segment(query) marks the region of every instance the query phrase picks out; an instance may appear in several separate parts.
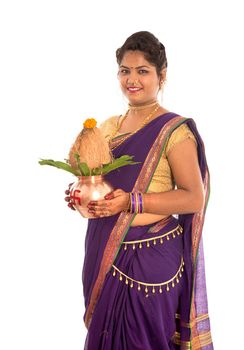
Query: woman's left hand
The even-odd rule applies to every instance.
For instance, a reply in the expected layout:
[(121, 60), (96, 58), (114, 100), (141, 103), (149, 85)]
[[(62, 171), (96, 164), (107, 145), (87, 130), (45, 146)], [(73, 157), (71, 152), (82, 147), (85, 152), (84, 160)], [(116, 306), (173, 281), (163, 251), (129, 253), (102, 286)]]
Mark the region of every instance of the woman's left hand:
[(104, 197), (105, 199), (94, 201), (89, 202), (87, 206), (89, 209), (88, 211), (94, 215), (94, 217), (100, 217), (111, 216), (121, 212), (122, 211), (126, 210), (128, 207), (130, 196), (129, 198), (129, 193), (126, 192), (121, 189), (117, 189), (109, 193)]

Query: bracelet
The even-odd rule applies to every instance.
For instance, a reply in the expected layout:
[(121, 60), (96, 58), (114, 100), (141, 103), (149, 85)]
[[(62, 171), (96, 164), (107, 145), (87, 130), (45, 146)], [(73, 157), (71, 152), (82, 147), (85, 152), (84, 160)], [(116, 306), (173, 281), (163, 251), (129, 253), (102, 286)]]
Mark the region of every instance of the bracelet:
[(133, 213), (139, 214), (144, 212), (144, 205), (143, 194), (140, 192), (129, 192), (129, 197), (128, 206), (126, 210), (124, 210), (130, 213), (135, 214)]

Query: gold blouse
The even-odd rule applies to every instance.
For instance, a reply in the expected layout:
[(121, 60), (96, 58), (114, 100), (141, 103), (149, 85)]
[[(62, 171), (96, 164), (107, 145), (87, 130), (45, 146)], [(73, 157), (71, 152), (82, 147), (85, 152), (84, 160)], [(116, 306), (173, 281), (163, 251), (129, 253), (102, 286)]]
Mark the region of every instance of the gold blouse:
[[(168, 158), (167, 158), (170, 152), (175, 145), (189, 138), (194, 140), (197, 144), (195, 137), (187, 125), (185, 124), (186, 123), (182, 124), (173, 131), (169, 139), (165, 149), (159, 162), (154, 174), (147, 192), (149, 193), (158, 192), (162, 192), (172, 190), (175, 186), (175, 185), (171, 169), (169, 165)], [(109, 139), (111, 134), (115, 131), (117, 124), (118, 120), (118, 116), (113, 116), (104, 121), (99, 127), (106, 139)], [(121, 133), (117, 133), (114, 137), (123, 134)]]

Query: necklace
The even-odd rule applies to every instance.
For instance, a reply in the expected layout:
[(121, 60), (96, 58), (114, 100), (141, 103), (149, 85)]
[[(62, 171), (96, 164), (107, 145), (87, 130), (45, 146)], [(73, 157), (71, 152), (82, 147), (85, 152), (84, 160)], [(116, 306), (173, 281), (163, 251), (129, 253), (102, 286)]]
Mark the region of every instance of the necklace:
[(121, 144), (128, 138), (133, 135), (141, 129), (147, 124), (148, 124), (150, 120), (154, 114), (158, 110), (160, 106), (157, 101), (157, 105), (153, 110), (143, 121), (140, 127), (136, 129), (136, 130), (121, 137), (118, 141), (114, 141), (114, 144), (112, 144), (114, 136), (115, 136), (122, 125), (124, 121), (127, 117), (130, 110), (130, 107), (127, 111), (124, 116), (118, 124), (115, 130), (110, 137), (109, 141), (110, 145), (110, 148), (113, 149), (117, 147)]
[(129, 106), (128, 104), (130, 110), (139, 111), (137, 110), (142, 110), (147, 108), (152, 107), (158, 104), (158, 101), (156, 101), (152, 102), (153, 103), (138, 106), (129, 104)]

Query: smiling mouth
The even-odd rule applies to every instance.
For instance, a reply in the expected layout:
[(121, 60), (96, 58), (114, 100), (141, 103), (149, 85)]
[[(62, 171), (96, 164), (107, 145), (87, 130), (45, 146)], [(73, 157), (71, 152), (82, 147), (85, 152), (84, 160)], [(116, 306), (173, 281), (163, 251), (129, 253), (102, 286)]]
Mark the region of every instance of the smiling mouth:
[(138, 91), (142, 90), (142, 88), (136, 87), (129, 87), (126, 89), (130, 92), (138, 92)]

